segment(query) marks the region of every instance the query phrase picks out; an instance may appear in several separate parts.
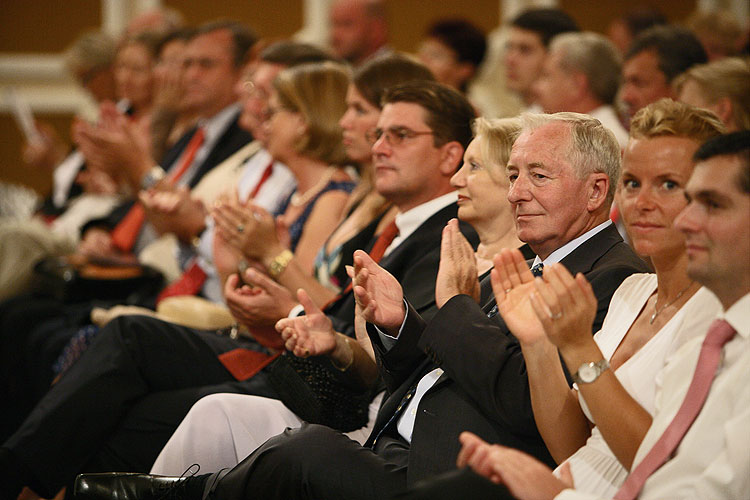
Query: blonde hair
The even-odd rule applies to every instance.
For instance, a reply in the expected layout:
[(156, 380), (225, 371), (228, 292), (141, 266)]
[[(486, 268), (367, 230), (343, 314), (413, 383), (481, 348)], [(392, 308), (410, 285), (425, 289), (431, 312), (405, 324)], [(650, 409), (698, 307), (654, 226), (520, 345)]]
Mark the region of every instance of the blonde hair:
[(475, 119), (472, 125), (474, 140), (478, 141), (480, 153), (484, 167), (488, 172), (493, 181), (500, 183), (507, 183), (507, 177), (505, 168), (509, 160), (511, 149), (521, 130), (521, 120), (516, 117), (511, 118), (491, 119), (480, 117)]
[(521, 115), (523, 133), (553, 123), (562, 123), (568, 125), (570, 132), (570, 141), (567, 160), (574, 168), (581, 179), (595, 172), (605, 173), (609, 178), (609, 186), (606, 199), (609, 205), (613, 201), (616, 186), (620, 177), (621, 167), (621, 154), (620, 147), (613, 133), (597, 119), (585, 114), (569, 112), (561, 112), (553, 114), (541, 114), (525, 113)]
[(720, 99), (728, 97), (732, 104), (733, 119), (738, 129), (750, 129), (750, 60), (738, 58), (727, 58), (711, 63), (694, 66), (678, 77), (673, 84), (678, 93), (688, 81), (693, 81), (698, 85), (704, 98), (712, 105)]
[(345, 98), (350, 78), (347, 70), (342, 64), (328, 62), (299, 65), (282, 71), (274, 81), (274, 87), (278, 94), (280, 103), (284, 108), (302, 114), (307, 125), (307, 130), (296, 146), (298, 152), (330, 164), (343, 164), (347, 160), (342, 141), (342, 132), (338, 123), (346, 109)]
[(630, 138), (649, 138), (665, 136), (674, 136), (692, 139), (701, 144), (711, 138), (725, 133), (725, 127), (721, 122), (712, 112), (669, 99), (664, 98), (652, 103), (638, 111), (633, 118), (630, 125)]

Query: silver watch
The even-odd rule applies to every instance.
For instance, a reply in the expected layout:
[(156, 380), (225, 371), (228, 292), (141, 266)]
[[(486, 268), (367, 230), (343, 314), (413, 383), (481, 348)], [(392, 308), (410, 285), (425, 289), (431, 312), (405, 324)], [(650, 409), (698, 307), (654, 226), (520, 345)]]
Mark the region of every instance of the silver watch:
[(609, 368), (609, 363), (606, 359), (602, 359), (597, 362), (591, 362), (582, 364), (572, 376), (573, 380), (578, 384), (588, 384), (593, 382), (605, 371)]
[(141, 180), (141, 190), (148, 190), (165, 177), (166, 173), (159, 165), (155, 165), (144, 174)]

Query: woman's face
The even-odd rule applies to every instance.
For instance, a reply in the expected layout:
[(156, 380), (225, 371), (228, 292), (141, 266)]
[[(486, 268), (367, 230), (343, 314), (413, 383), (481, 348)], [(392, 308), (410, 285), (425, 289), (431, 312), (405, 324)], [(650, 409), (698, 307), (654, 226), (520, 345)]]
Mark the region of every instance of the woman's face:
[(497, 181), (491, 176), (487, 168), (489, 163), (481, 156), (480, 141), (483, 139), (479, 137), (472, 140), (465, 152), (462, 167), (451, 177), (451, 185), (458, 191), (458, 215), (460, 219), (470, 224), (478, 222), (491, 222), (510, 213), (510, 204), (507, 199), (508, 189), (507, 179), (502, 175)]
[(684, 192), (684, 188), (693, 171), (692, 157), (699, 144), (691, 139), (680, 137), (656, 137), (650, 138), (631, 139), (624, 152), (623, 161), (623, 172), (616, 194), (616, 203), (633, 247), (638, 254), (656, 259), (674, 258), (684, 253), (684, 238), (681, 232), (673, 227), (674, 220), (687, 204)]
[(115, 62), (115, 79), (118, 98), (127, 98), (136, 110), (150, 106), (151, 102), (154, 79), (153, 70), (153, 60), (149, 52), (143, 45), (132, 43), (123, 47), (118, 51)]
[(347, 108), (339, 123), (343, 131), (343, 144), (349, 159), (360, 164), (368, 164), (372, 162), (371, 143), (368, 138), (368, 132), (375, 129), (380, 113), (380, 109), (365, 99), (353, 84), (350, 84), (347, 90), (346, 101)]
[(305, 125), (302, 116), (299, 112), (292, 111), (282, 107), (277, 91), (273, 90), (268, 102), (267, 113), (267, 118), (264, 124), (266, 139), (266, 145), (269, 152), (276, 160), (282, 161), (295, 151), (298, 142), (305, 132)]

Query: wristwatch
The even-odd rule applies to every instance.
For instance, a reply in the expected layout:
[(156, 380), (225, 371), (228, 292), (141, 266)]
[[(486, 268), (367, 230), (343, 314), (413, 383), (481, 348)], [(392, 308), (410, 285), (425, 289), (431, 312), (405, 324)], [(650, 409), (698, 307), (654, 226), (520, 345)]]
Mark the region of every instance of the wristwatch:
[(602, 359), (596, 362), (583, 363), (572, 376), (573, 380), (578, 384), (588, 384), (593, 382), (605, 371), (609, 368), (609, 363), (606, 359)]
[(165, 177), (166, 173), (159, 165), (155, 165), (144, 174), (141, 180), (141, 190), (148, 190)]

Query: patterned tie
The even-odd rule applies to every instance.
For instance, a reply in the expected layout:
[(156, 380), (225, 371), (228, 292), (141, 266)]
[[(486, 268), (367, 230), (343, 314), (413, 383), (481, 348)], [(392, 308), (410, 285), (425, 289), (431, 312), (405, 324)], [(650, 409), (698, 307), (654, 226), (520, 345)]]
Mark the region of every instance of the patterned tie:
[(387, 428), (397, 421), (399, 417), (407, 407), (411, 399), (415, 394), (421, 377), (408, 390), (399, 403), (395, 411), (383, 427), (379, 430), (377, 435), (373, 440), (372, 447), (374, 448), (378, 440)]
[[(531, 267), (531, 271), (534, 277), (542, 277), (544, 264), (541, 262)], [(496, 304), (487, 314), (487, 318), (492, 318), (497, 315), (499, 311)]]
[(712, 324), (703, 342), (694, 374), (683, 401), (674, 418), (662, 435), (645, 457), (632, 471), (614, 498), (618, 500), (631, 500), (637, 497), (648, 477), (661, 467), (673, 454), (700, 411), (707, 397), (721, 358), (722, 347), (736, 334), (736, 330), (724, 320), (718, 318)]
[[(111, 235), (114, 246), (123, 252), (130, 252), (134, 246), (143, 224), (145, 220), (145, 211), (143, 207), (140, 203), (135, 203), (125, 216), (115, 227), (112, 231)], [(168, 180), (172, 183), (177, 182), (187, 169), (191, 165), (198, 150), (203, 143), (205, 138), (205, 133), (203, 128), (198, 128), (186, 147), (180, 165), (169, 173)]]

